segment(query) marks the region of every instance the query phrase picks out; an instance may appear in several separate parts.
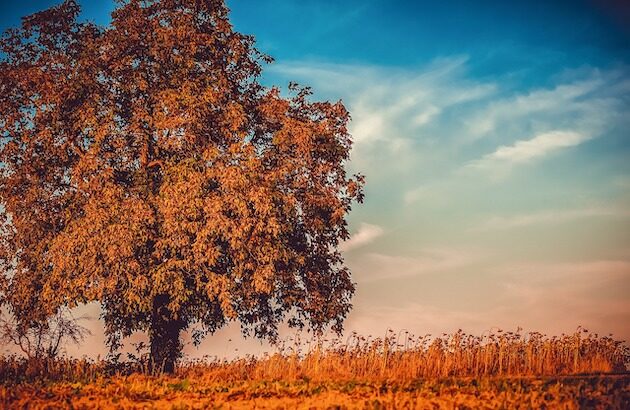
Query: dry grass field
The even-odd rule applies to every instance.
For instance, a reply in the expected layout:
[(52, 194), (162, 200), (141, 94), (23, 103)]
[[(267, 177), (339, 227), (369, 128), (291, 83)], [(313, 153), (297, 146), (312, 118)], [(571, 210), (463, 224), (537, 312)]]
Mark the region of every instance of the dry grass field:
[(0, 404), (4, 408), (54, 409), (59, 408), (89, 409), (106, 408), (134, 409), (273, 408), (413, 408), (427, 409), (506, 408), (621, 409), (630, 408), (630, 377), (624, 370), (629, 357), (628, 346), (609, 337), (601, 337), (579, 330), (575, 334), (551, 337), (536, 333), (499, 332), (481, 337), (467, 335), (461, 332), (436, 338), (414, 336), (403, 332), (372, 340), (355, 335), (342, 343), (337, 340), (316, 342), (287, 341), (272, 355), (225, 361), (209, 358), (201, 361), (181, 363), (175, 375), (143, 375), (144, 363), (110, 363), (68, 359), (33, 363), (11, 357), (2, 359), (0, 367), (3, 382), (0, 388)]
[(627, 409), (630, 404), (630, 378), (626, 376), (591, 376), (556, 378), (499, 378), (477, 379), (472, 378), (431, 380), (401, 383), (394, 381), (332, 381), (328, 382), (294, 381), (247, 381), (223, 383), (177, 377), (154, 377), (133, 375), (98, 379), (89, 383), (67, 382), (36, 386), (30, 385), (2, 387), (0, 397), (4, 408), (56, 409), (61, 408), (88, 409), (114, 408), (129, 409), (194, 409), (217, 408), (233, 409), (262, 408), (363, 408), (475, 409), (548, 408), (578, 409), (582, 408)]

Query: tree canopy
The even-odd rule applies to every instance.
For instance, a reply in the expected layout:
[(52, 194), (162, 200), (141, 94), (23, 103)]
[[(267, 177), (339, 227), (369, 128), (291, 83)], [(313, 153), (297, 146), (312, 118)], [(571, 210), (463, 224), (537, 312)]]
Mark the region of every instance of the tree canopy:
[(180, 331), (196, 326), (199, 337), (232, 321), (239, 321), (245, 334), (275, 339), (280, 323), (321, 331), (329, 327), (338, 332), (351, 306), (354, 285), (337, 246), (349, 236), (346, 218), (353, 202), (362, 200), (363, 176), (345, 173), (352, 142), (347, 129), (349, 113), (341, 102), (311, 102), (309, 89), (291, 84), (288, 98), (277, 88), (260, 85), (261, 67), (272, 59), (256, 50), (253, 37), (234, 31), (223, 0), (119, 0), (108, 27), (77, 20), (80, 9), (75, 1), (67, 0), (60, 5), (24, 18), (21, 27), (8, 30), (2, 37), (0, 59), (0, 227), (1, 301), (25, 327), (44, 321), (63, 308), (96, 301), (101, 304), (110, 348), (136, 330), (150, 335), (152, 360), (164, 363), (169, 371), (181, 348)]

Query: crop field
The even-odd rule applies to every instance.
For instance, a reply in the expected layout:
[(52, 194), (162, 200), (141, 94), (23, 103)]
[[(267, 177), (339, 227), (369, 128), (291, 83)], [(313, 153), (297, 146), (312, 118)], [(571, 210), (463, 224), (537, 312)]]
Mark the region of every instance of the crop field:
[(182, 362), (174, 375), (146, 375), (146, 364), (141, 361), (118, 363), (69, 359), (31, 362), (13, 357), (3, 357), (0, 367), (3, 382), (0, 388), (0, 405), (4, 408), (54, 409), (59, 408), (89, 409), (106, 408), (134, 409), (271, 408), (410, 408), (428, 409), (505, 408), (621, 409), (630, 408), (630, 376), (624, 370), (629, 357), (627, 345), (608, 337), (600, 337), (581, 330), (572, 335), (550, 337), (537, 333), (521, 334), (510, 332), (501, 332), (480, 337), (458, 333), (435, 338), (390, 332), (389, 336), (372, 340), (354, 335), (342, 343), (337, 340), (305, 343), (295, 340), (285, 341), (274, 354), (226, 361), (215, 358)]

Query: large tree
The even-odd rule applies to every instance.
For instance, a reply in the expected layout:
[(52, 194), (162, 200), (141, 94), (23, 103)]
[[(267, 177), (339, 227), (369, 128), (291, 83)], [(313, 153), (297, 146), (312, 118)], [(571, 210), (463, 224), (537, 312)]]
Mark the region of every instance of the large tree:
[(257, 51), (252, 37), (233, 31), (224, 0), (118, 0), (110, 26), (102, 27), (77, 20), (80, 9), (75, 1), (67, 0), (63, 4), (24, 18), (20, 28), (8, 30), (2, 38), (0, 60), (0, 226), (1, 300), (25, 328), (43, 322), (61, 309), (95, 301), (101, 303), (109, 346), (115, 349), (131, 332), (144, 331), (150, 336), (152, 362), (170, 373), (181, 350), (180, 332), (195, 328), (199, 337), (238, 320), (245, 334), (274, 339), (280, 322), (319, 332), (329, 327), (340, 332), (355, 288), (337, 246), (348, 237), (346, 217), (354, 201), (362, 201), (362, 176), (348, 176), (345, 169), (352, 143), (346, 127), (350, 116), (341, 102), (310, 102), (308, 89), (290, 85), (289, 97), (260, 84), (261, 67), (271, 59)]

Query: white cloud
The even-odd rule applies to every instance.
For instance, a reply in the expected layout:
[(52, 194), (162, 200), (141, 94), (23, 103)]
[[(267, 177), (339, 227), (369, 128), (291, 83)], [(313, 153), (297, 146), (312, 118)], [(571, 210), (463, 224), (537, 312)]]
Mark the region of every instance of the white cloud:
[(530, 263), (520, 264), (509, 267), (501, 267), (496, 270), (509, 272), (510, 283), (517, 283), (524, 281), (531, 285), (541, 285), (546, 284), (551, 281), (567, 281), (571, 278), (571, 286), (578, 287), (585, 291), (596, 282), (604, 282), (616, 279), (622, 279), (625, 277), (630, 277), (630, 260), (618, 259), (612, 260), (603, 259), (599, 260), (591, 260), (576, 262)]
[(430, 122), (433, 118), (441, 112), (441, 109), (430, 104), (427, 108), (414, 116), (413, 117), (413, 123), (417, 125), (417, 126), (421, 126), (426, 124)]
[(464, 267), (474, 264), (485, 257), (487, 253), (477, 250), (446, 248), (426, 248), (412, 256), (391, 255), (380, 253), (370, 253), (362, 257), (361, 265), (356, 270), (360, 276), (357, 276), (358, 282), (363, 283), (398, 278), (426, 275)]
[(479, 160), (474, 161), (468, 164), (469, 167), (478, 168), (486, 168), (498, 164), (511, 164), (527, 162), (536, 158), (542, 157), (552, 152), (579, 145), (591, 138), (591, 136), (577, 132), (569, 131), (556, 130), (542, 133), (529, 140), (520, 140), (509, 146), (500, 146), (493, 152), (484, 156)]
[(498, 148), (494, 153), (490, 154), (489, 159), (503, 160), (513, 162), (523, 162), (538, 157), (543, 156), (552, 151), (568, 147), (577, 146), (591, 137), (572, 131), (552, 131), (546, 133), (540, 134), (532, 139), (517, 141), (513, 146), (503, 146)]
[(611, 217), (626, 218), (630, 217), (630, 210), (620, 208), (603, 207), (599, 208), (572, 209), (564, 210), (550, 210), (541, 212), (508, 216), (494, 216), (486, 220), (478, 227), (473, 230), (484, 230), (507, 229), (516, 228), (540, 224), (559, 223), (585, 218), (602, 217)]
[[(465, 174), (472, 169), (486, 169), (492, 172), (489, 176), (493, 179), (503, 179), (509, 175), (513, 166), (542, 158), (551, 153), (582, 144), (588, 140), (606, 136), (610, 131), (621, 127), (623, 123), (627, 124), (628, 108), (626, 103), (627, 91), (624, 70), (601, 71), (596, 69), (584, 69), (570, 76), (566, 75), (558, 79), (560, 83), (550, 88), (536, 88), (522, 91), (514, 95), (502, 95), (484, 104), (479, 104), (461, 117), (466, 127), (461, 134), (460, 142), (470, 148), (469, 152), (476, 152), (475, 146), (486, 146), (492, 142), (496, 142), (494, 151), (484, 156), (467, 160), (465, 166), (456, 171), (457, 175)], [(530, 139), (517, 139), (524, 135), (533, 135)]]
[[(597, 74), (592, 74), (589, 78), (566, 84), (560, 84), (550, 89), (540, 89), (530, 90), (514, 96), (497, 99), (482, 107), (465, 120), (472, 139), (482, 137), (494, 131), (501, 133), (507, 128), (513, 128), (514, 124), (522, 126), (542, 118), (549, 118), (556, 121), (562, 121), (566, 116), (573, 117), (575, 113), (587, 113), (592, 112), (594, 108), (593, 101), (585, 101), (584, 98), (606, 85), (606, 79)], [(561, 118), (557, 114), (562, 114)]]
[(432, 191), (432, 187), (430, 186), (423, 185), (418, 187), (410, 189), (405, 192), (403, 197), (404, 201), (407, 205), (420, 200), (426, 198), (430, 195), (436, 195)]
[(349, 239), (341, 244), (340, 249), (345, 252), (361, 247), (367, 244), (373, 242), (377, 238), (383, 235), (384, 231), (380, 226), (364, 223), (362, 223), (359, 228), (357, 232)]

